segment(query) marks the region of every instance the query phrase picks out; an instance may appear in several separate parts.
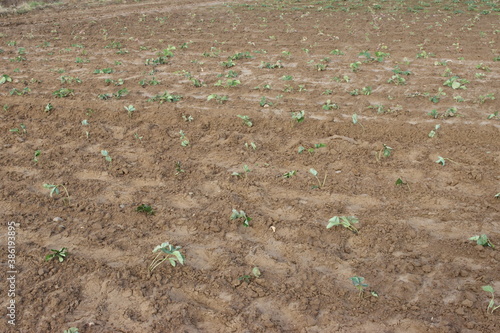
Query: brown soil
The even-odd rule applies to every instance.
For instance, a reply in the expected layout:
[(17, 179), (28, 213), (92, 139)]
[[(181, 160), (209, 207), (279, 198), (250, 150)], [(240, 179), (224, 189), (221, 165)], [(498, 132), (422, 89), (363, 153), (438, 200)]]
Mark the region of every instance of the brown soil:
[[(487, 117), (500, 109), (499, 23), (499, 3), (478, 2), (356, 1), (171, 1), (69, 2), (22, 14), (10, 13), (0, 17), (0, 73), (13, 79), (0, 85), (0, 152), (2, 243), (7, 240), (8, 222), (16, 224), (16, 327), (7, 323), (7, 291), (2, 287), (2, 332), (59, 332), (75, 326), (83, 332), (500, 332), (499, 312), (487, 313), (489, 295), (480, 288), (486, 284), (495, 287), (500, 300), (499, 251), (468, 240), (471, 236), (485, 234), (500, 247), (499, 165), (500, 161), (499, 119)], [(166, 262), (149, 274), (153, 247), (167, 241), (182, 248), (186, 264), (173, 267)], [(327, 229), (328, 220), (334, 216), (357, 216), (357, 234), (339, 226)], [(249, 228), (230, 218), (232, 209), (243, 210), (252, 218)], [(51, 249), (68, 248), (66, 261), (43, 261)], [(166, 91), (183, 97), (180, 101), (159, 103), (147, 100)], [(62, 193), (51, 196), (43, 184), (63, 184), (70, 194), (69, 203)], [(465, 90), (442, 85), (453, 76), (468, 80)], [(349, 278), (363, 276), (368, 286), (361, 297)], [(396, 66), (412, 74), (400, 73), (406, 84), (388, 83)], [(164, 64), (152, 64), (169, 45), (177, 47)], [(236, 59), (231, 69), (220, 65), (238, 52), (252, 57)], [(364, 51), (389, 53), (377, 61), (358, 55)], [(157, 214), (151, 216), (135, 211), (140, 204), (151, 205)], [(210, 94), (228, 95), (226, 103), (206, 99)], [(74, 91), (67, 97), (57, 98), (54, 93), (63, 87)], [(242, 277), (251, 273), (258, 266), (262, 275), (246, 282)], [(242, 82), (234, 87), (213, 86), (230, 79)], [(298, 123), (290, 115), (304, 109), (305, 121)], [(249, 116), (254, 126), (246, 126), (237, 115)], [(263, 64), (275, 65), (280, 60), (283, 68), (261, 68)], [(393, 148), (388, 158), (382, 155), (384, 145)], [(328, 99), (339, 109), (321, 108)], [(82, 80), (62, 83), (61, 75)], [(5, 263), (0, 278), (5, 281), (9, 268)], [(106, 161), (100, 150), (108, 150), (112, 163)], [(114, 69), (114, 73), (94, 73), (95, 69)], [(2, 262), (7, 263), (7, 247), (2, 247)], [(112, 95), (125, 88), (129, 91), (120, 98)], [(190, 143), (182, 147), (181, 129)], [(130, 105), (137, 109), (129, 116), (124, 107)], [(359, 61), (359, 71), (352, 72), (350, 65)], [(317, 170), (321, 189), (310, 171)], [(263, 96), (273, 105), (259, 106)], [(282, 174), (294, 170), (295, 176), (285, 179)], [(200, 80), (204, 86), (195, 87), (191, 78)], [(446, 158), (444, 166), (435, 162), (440, 156)], [(428, 133), (439, 124), (435, 138)], [(307, 151), (320, 142), (327, 146)], [(240, 76), (227, 78), (230, 69)], [(436, 108), (437, 118), (427, 115)], [(42, 152), (34, 163), (35, 150)], [(337, 48), (344, 54), (329, 54)], [(112, 94), (106, 101), (100, 94)]]

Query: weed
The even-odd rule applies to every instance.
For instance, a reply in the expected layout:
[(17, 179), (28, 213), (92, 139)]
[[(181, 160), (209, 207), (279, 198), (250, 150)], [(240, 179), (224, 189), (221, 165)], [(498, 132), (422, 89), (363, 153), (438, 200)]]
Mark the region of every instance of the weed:
[(365, 279), (362, 277), (355, 276), (350, 278), (353, 284), (359, 292), (359, 297), (361, 298), (365, 288), (366, 288), (370, 285), (363, 283)]
[[(150, 274), (155, 269), (162, 263), (167, 260), (168, 260), (173, 267), (175, 267), (178, 261), (182, 265), (184, 265), (185, 259), (182, 253), (179, 250), (182, 248), (179, 246), (173, 247), (169, 242), (165, 242), (155, 247), (152, 252), (155, 253), (160, 251), (154, 258), (149, 266)], [(159, 257), (163, 254), (163, 258)]]
[(45, 256), (45, 261), (49, 261), (55, 258), (60, 262), (63, 262), (68, 254), (67, 249), (68, 248), (64, 247), (59, 250), (53, 249), (51, 249), (52, 253)]
[(334, 227), (332, 226), (336, 226), (340, 225), (356, 234), (358, 233), (358, 229), (352, 225), (358, 223), (359, 221), (356, 217), (352, 216), (334, 216), (327, 222), (329, 222), (326, 228), (328, 229)]
[(230, 217), (231, 220), (242, 220), (242, 222), (243, 226), (248, 227), (249, 227), (249, 223), (252, 219), (242, 210), (238, 212), (236, 209), (232, 209), (232, 213)]
[(253, 125), (252, 121), (251, 121), (249, 116), (243, 115), (238, 115), (236, 116), (243, 120), (243, 124), (244, 124), (249, 127), (252, 127)]
[(323, 179), (323, 182), (320, 181), (318, 177), (318, 172), (313, 168), (312, 167), (309, 171), (316, 179), (318, 183), (317, 187), (316, 185), (311, 188), (315, 189), (316, 188), (321, 189), (325, 184), (327, 176), (327, 173), (325, 173), (325, 175)]
[(496, 305), (495, 307), (494, 293), (494, 289), (492, 286), (488, 285), (486, 286), (482, 286), (482, 289), (487, 292), (491, 293), (491, 298), (487, 308), (487, 312), (489, 312), (492, 314), (496, 309), (500, 308), (500, 305)]
[(105, 159), (106, 161), (110, 163), (112, 162), (112, 158), (109, 154), (107, 150), (101, 150), (101, 154)]
[(470, 241), (476, 241), (477, 244), (486, 247), (490, 247), (494, 249), (495, 247), (491, 242), (488, 237), (487, 235), (483, 234), (479, 235), (476, 235), (472, 237), (469, 238)]
[(144, 213), (147, 215), (153, 215), (156, 213), (150, 205), (142, 204), (136, 208), (136, 210), (137, 212)]

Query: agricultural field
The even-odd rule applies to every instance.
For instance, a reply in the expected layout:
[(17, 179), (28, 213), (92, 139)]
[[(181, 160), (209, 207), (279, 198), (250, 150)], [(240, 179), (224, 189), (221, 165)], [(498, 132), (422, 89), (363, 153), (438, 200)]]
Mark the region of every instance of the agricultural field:
[(164, 1), (68, 1), (5, 6), (0, 11), (0, 170), (2, 317), (0, 332), (500, 332), (500, 227), (500, 5), (497, 1), (411, 0), (262, 0), (250, 1), (168, 0)]

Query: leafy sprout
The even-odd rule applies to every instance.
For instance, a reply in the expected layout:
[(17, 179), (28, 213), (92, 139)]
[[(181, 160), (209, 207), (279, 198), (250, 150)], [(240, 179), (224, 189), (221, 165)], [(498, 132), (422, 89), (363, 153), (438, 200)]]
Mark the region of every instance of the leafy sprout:
[(327, 176), (327, 174), (326, 172), (322, 183), (318, 177), (318, 172), (313, 168), (312, 167), (309, 171), (316, 179), (318, 183), (318, 185), (317, 186), (313, 186), (313, 190), (315, 188), (322, 188), (325, 184)]
[(476, 235), (472, 237), (469, 238), (470, 241), (476, 241), (477, 244), (486, 247), (490, 247), (494, 249), (495, 247), (491, 242), (488, 237), (487, 235), (483, 234), (479, 235)]
[(57, 258), (59, 262), (63, 262), (65, 260), (68, 253), (66, 247), (64, 247), (59, 250), (54, 249), (50, 249), (52, 253), (45, 256), (45, 261), (49, 261), (55, 258)]
[(292, 112), (291, 118), (297, 122), (298, 123), (304, 121), (305, 112), (306, 111), (302, 110), (297, 112)]
[(359, 290), (359, 297), (361, 298), (365, 288), (367, 288), (369, 285), (365, 283), (363, 283), (365, 279), (363, 277), (353, 276), (355, 277), (351, 277), (350, 279), (355, 287)]
[(358, 233), (358, 229), (352, 225), (358, 223), (359, 221), (356, 217), (352, 216), (333, 216), (329, 221), (328, 226), (327, 224), (327, 229), (340, 225), (348, 229), (357, 234)]
[(494, 289), (492, 286), (488, 285), (486, 286), (482, 286), (482, 289), (487, 292), (491, 293), (491, 298), (487, 308), (487, 312), (489, 312), (492, 314), (496, 309), (500, 308), (500, 305), (496, 305), (495, 307), (494, 293)]
[(243, 226), (248, 227), (249, 227), (249, 223), (252, 219), (242, 210), (239, 211), (235, 209), (232, 209), (232, 213), (230, 217), (231, 220), (242, 220)]
[(147, 215), (153, 215), (156, 213), (150, 205), (142, 204), (136, 208), (137, 213), (138, 212), (141, 212), (146, 214)]
[(154, 253), (159, 252), (152, 261), (149, 267), (149, 271), (152, 273), (154, 269), (155, 269), (162, 263), (167, 260), (169, 261), (171, 265), (175, 267), (177, 264), (177, 262), (184, 266), (185, 259), (180, 251), (181, 247), (179, 246), (173, 247), (169, 242), (165, 242), (155, 247), (152, 252)]
[(105, 159), (107, 161), (110, 163), (112, 162), (112, 158), (109, 154), (107, 150), (101, 150), (101, 154)]
[(251, 121), (249, 116), (243, 115), (238, 115), (236, 116), (243, 120), (243, 122), (246, 126), (250, 127), (254, 126), (253, 125), (252, 121)]
[(60, 187), (63, 188), (66, 195), (67, 200), (69, 201), (69, 194), (65, 186), (62, 184), (57, 185), (53, 184), (43, 184), (43, 187), (49, 189), (50, 189), (50, 197), (53, 197), (54, 193), (57, 195), (60, 194)]

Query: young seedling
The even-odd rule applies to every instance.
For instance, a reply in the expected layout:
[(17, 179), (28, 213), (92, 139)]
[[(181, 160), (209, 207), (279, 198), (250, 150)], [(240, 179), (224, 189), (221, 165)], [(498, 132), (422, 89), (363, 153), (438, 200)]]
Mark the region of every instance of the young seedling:
[(67, 330), (64, 330), (63, 333), (79, 333), (79, 329), (75, 327), (72, 327)]
[(20, 128), (13, 128), (9, 130), (11, 132), (21, 134), (19, 135), (25, 134), (27, 133), (26, 126), (24, 124), (20, 124)]
[(287, 172), (282, 175), (283, 178), (292, 178), (297, 172), (296, 170), (292, 170), (288, 172)]
[(410, 191), (411, 191), (410, 187), (408, 183), (404, 181), (403, 180), (402, 178), (398, 178), (395, 183), (396, 186), (401, 186), (406, 185)]
[(257, 278), (259, 278), (261, 275), (260, 269), (258, 267), (254, 267), (252, 270), (251, 275), (250, 274), (244, 275), (238, 278), (241, 281), (245, 281), (246, 283), (250, 283), (252, 279)]
[(136, 210), (137, 212), (144, 213), (147, 215), (153, 215), (156, 213), (150, 205), (142, 204), (136, 208)]
[(385, 144), (383, 144), (383, 148), (380, 150), (376, 156), (378, 156), (377, 160), (378, 158), (379, 162), (382, 156), (387, 158), (388, 157), (391, 155), (393, 148), (390, 147)]
[(359, 293), (359, 297), (362, 298), (363, 293), (365, 288), (366, 288), (370, 285), (363, 283), (365, 279), (363, 277), (353, 276), (355, 277), (351, 277), (350, 279), (355, 287), (358, 289)]
[(49, 189), (50, 191), (50, 197), (53, 197), (54, 193), (57, 195), (61, 194), (60, 193), (60, 188), (64, 188), (63, 189), (66, 195), (66, 198), (64, 198), (68, 200), (69, 203), (69, 197), (70, 197), (66, 187), (62, 184), (57, 185), (51, 184), (43, 184), (43, 187)]
[(112, 162), (112, 158), (109, 154), (107, 150), (101, 150), (101, 154), (105, 159), (106, 161), (110, 163)]
[(49, 261), (55, 258), (60, 262), (62, 262), (65, 260), (68, 253), (67, 250), (67, 248), (63, 247), (61, 250), (51, 249), (52, 253), (45, 256), (45, 261)]
[(307, 150), (311, 155), (314, 154), (315, 150), (319, 148), (326, 147), (326, 144), (321, 143), (317, 143), (319, 144), (315, 144), (313, 147), (306, 149), (305, 147), (301, 146), (298, 147), (298, 152), (300, 155), (303, 151)]
[[(245, 178), (247, 178), (247, 174), (251, 171), (248, 166), (249, 165), (243, 165), (244, 175)], [(242, 175), (242, 174), (237, 172), (233, 172), (232, 175), (232, 176), (241, 177)]]
[(252, 127), (253, 125), (252, 121), (251, 121), (249, 116), (243, 115), (237, 115), (237, 117), (241, 118), (243, 120), (243, 124), (244, 124), (249, 127)]
[(180, 175), (178, 174), (183, 173), (186, 171), (182, 169), (182, 165), (180, 161), (176, 161), (175, 164), (175, 168), (176, 172), (175, 175)]
[(332, 226), (336, 226), (340, 225), (350, 230), (354, 233), (356, 234), (358, 233), (358, 229), (352, 225), (358, 223), (359, 221), (356, 217), (352, 216), (334, 216), (327, 222), (329, 222), (326, 228), (328, 229), (334, 227)]
[(249, 143), (245, 143), (245, 146), (247, 149), (252, 148), (254, 150), (258, 149), (257, 148), (256, 144), (254, 142), (250, 142), (250, 145)]
[(155, 253), (160, 251), (154, 258), (149, 266), (150, 274), (155, 269), (162, 263), (167, 259), (174, 268), (176, 266), (177, 262), (184, 266), (185, 259), (180, 251), (181, 247), (179, 246), (173, 247), (169, 242), (165, 242), (155, 247), (152, 252)]
[(435, 124), (435, 128), (429, 132), (428, 136), (431, 138), (432, 138), (436, 135), (438, 130), (439, 130), (440, 126), (440, 124), (437, 124), (436, 126)]
[(207, 101), (209, 101), (213, 99), (215, 99), (219, 104), (223, 104), (228, 100), (228, 96), (226, 95), (222, 95), (212, 94), (207, 97)]
[(499, 112), (500, 111), (495, 111), (494, 113), (490, 114), (487, 118), (488, 120), (495, 119), (500, 119)]
[(304, 121), (305, 117), (305, 112), (306, 111), (302, 110), (297, 112), (292, 112), (291, 118), (297, 122), (298, 123), (300, 123)]
[(126, 106), (124, 107), (125, 109), (128, 113), (129, 118), (131, 118), (134, 111), (136, 111), (135, 107), (132, 105), (128, 105), (130, 106)]
[(479, 235), (476, 235), (472, 237), (469, 238), (470, 241), (476, 241), (477, 244), (486, 247), (490, 247), (494, 249), (495, 247), (491, 242), (489, 239), (487, 235), (483, 234)]
[(357, 114), (355, 112), (352, 116), (352, 120), (353, 124), (358, 124), (358, 122), (361, 127), (362, 127), (362, 128), (364, 132), (364, 126), (360, 123), (359, 123)]
[(249, 222), (253, 219), (246, 215), (246, 213), (242, 210), (238, 212), (236, 209), (232, 209), (232, 213), (230, 217), (231, 220), (241, 220), (244, 227), (249, 227)]
[(496, 305), (495, 307), (494, 293), (494, 289), (492, 286), (488, 285), (486, 286), (482, 286), (482, 289), (487, 292), (491, 293), (491, 298), (487, 308), (487, 314), (488, 312), (492, 314), (496, 309), (500, 308), (500, 305)]
[(40, 156), (41, 152), (41, 150), (35, 150), (34, 155), (33, 161), (35, 164), (38, 163), (38, 157)]
[(183, 130), (180, 130), (179, 135), (180, 133), (181, 146), (185, 147), (189, 146), (190, 142), (186, 137), (185, 132), (184, 134)]
[(72, 95), (74, 90), (66, 88), (61, 88), (61, 89), (54, 91), (53, 94), (56, 98), (64, 98), (69, 96)]
[(317, 187), (316, 185), (312, 187), (313, 189), (317, 188), (321, 189), (325, 184), (327, 176), (327, 174), (326, 172), (322, 183), (317, 176), (318, 174), (318, 172), (313, 168), (312, 167), (309, 171), (316, 179), (318, 183)]
[(260, 101), (259, 104), (262, 107), (269, 107), (273, 105), (273, 103), (267, 100), (268, 99), (264, 96), (263, 96)]
[(12, 82), (12, 78), (9, 75), (3, 74), (4, 75), (0, 76), (0, 84), (3, 84), (7, 82)]
[(339, 109), (339, 108), (338, 104), (334, 103), (329, 99), (322, 105), (322, 109), (325, 110)]
[(434, 162), (440, 164), (443, 166), (446, 164), (446, 161), (449, 161), (453, 163), (458, 164), (458, 163), (448, 158), (443, 158), (445, 157), (438, 156), (438, 159)]

